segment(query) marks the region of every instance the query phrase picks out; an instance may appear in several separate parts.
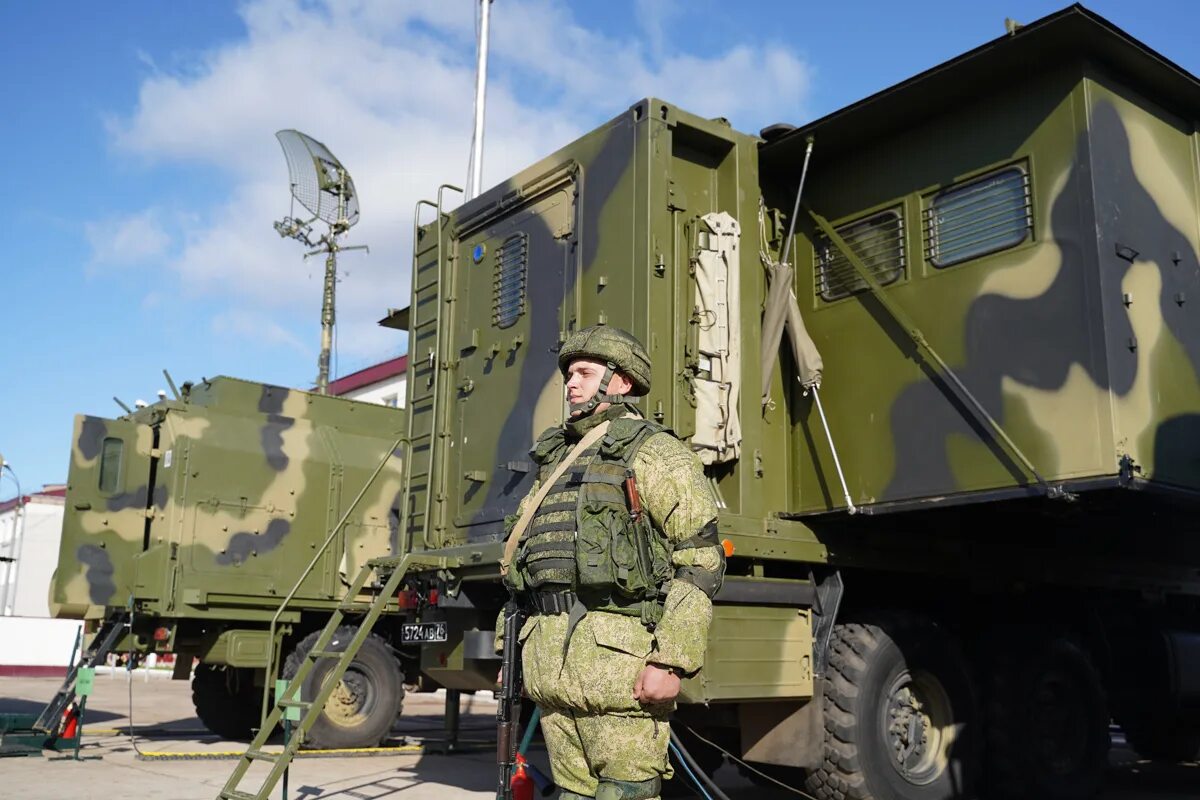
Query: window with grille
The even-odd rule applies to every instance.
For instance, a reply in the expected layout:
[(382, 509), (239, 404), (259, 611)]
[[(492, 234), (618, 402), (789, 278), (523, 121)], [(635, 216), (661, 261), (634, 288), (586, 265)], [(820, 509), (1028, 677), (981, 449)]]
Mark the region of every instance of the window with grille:
[(926, 259), (936, 267), (943, 268), (1018, 245), (1031, 237), (1033, 225), (1030, 181), (1027, 169), (1014, 165), (952, 187), (932, 197), (925, 211), (924, 231)]
[(528, 253), (528, 234), (518, 233), (507, 238), (495, 252), (495, 271), (493, 301), (493, 323), (501, 328), (512, 326), (525, 311)]
[[(835, 227), (837, 232), (880, 285), (888, 285), (903, 277), (906, 269), (903, 217), (899, 208), (893, 208)], [(816, 294), (826, 301), (837, 300), (868, 287), (847, 257), (824, 236), (819, 236), (816, 243)]]

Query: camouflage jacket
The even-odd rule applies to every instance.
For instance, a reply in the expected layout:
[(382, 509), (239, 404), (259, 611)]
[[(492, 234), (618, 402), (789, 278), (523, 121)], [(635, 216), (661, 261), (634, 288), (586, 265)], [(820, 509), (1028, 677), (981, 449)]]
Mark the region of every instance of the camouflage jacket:
[[(712, 615), (711, 596), (716, 592), (724, 572), (724, 553), (716, 535), (717, 504), (697, 457), (671, 433), (663, 430), (649, 434), (637, 449), (631, 463), (640, 492), (642, 504), (655, 535), (660, 536), (675, 573), (661, 588), (665, 593), (663, 616), (654, 628), (654, 648), (646, 661), (674, 667), (690, 675), (701, 667)], [(596, 424), (628, 414), (632, 409), (620, 404), (592, 417), (549, 431), (540, 438), (533, 454), (552, 469), (574, 443)], [(568, 524), (575, 524), (574, 511), (565, 510), (575, 499), (559, 492), (542, 503), (543, 510), (551, 505), (562, 510), (549, 512), (560, 516), (564, 535), (569, 535)], [(541, 485), (537, 480), (516, 513), (521, 514)], [(535, 519), (544, 519), (547, 515), (539, 513)], [(556, 452), (546, 453), (545, 448), (554, 448)]]

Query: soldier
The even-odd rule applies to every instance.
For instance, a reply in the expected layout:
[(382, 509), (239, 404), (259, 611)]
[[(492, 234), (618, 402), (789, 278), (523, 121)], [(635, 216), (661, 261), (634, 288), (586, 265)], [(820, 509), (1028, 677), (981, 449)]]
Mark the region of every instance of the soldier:
[(559, 354), (571, 416), (564, 426), (543, 432), (532, 451), (541, 471), (512, 524), (504, 565), (506, 583), (530, 615), (520, 632), (526, 691), (542, 710), (542, 726), (556, 783), (563, 789), (562, 797), (604, 800), (640, 800), (658, 797), (663, 778), (670, 778), (668, 716), (674, 708), (682, 678), (693, 676), (701, 669), (712, 612), (711, 599), (721, 584), (726, 558), (717, 536), (717, 505), (697, 457), (667, 429), (643, 418), (630, 403), (650, 389), (650, 361), (644, 346), (627, 331), (597, 325), (570, 335)]

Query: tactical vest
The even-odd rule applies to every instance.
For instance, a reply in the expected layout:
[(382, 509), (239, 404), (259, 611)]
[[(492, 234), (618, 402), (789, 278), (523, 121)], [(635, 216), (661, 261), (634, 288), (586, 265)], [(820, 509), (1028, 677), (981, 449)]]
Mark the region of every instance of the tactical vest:
[[(654, 531), (647, 511), (636, 518), (631, 514), (625, 483), (638, 449), (649, 436), (669, 429), (640, 418), (614, 418), (605, 436), (587, 450), (561, 475), (540, 505), (513, 558), (518, 588), (536, 591), (574, 590), (587, 608), (638, 616), (648, 623), (655, 623), (661, 616), (666, 584), (673, 575), (665, 537)], [(544, 478), (549, 475), (570, 449), (560, 428), (542, 435), (532, 453)]]

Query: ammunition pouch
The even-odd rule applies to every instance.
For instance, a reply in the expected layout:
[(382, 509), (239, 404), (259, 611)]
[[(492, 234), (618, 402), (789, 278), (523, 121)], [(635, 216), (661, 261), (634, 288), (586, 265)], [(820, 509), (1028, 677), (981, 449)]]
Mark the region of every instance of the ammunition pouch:
[[(574, 506), (561, 508), (543, 504), (536, 521), (516, 552), (510, 582), (516, 590), (529, 592), (531, 596), (544, 596), (553, 592), (536, 592), (538, 586), (564, 581), (563, 575), (573, 574), (572, 586), (585, 608), (639, 617), (651, 628), (662, 618), (666, 584), (673, 578), (670, 556), (665, 539), (656, 533), (647, 514), (633, 515), (626, 494), (626, 475), (640, 445), (648, 436), (667, 429), (638, 417), (613, 419), (594, 456), (585, 464), (574, 465), (559, 479), (564, 491), (577, 490)], [(547, 432), (534, 448), (534, 457), (544, 469), (551, 466), (566, 446), (557, 432)], [(563, 613), (558, 610), (541, 610), (537, 613)], [(570, 519), (563, 519), (565, 511), (574, 511)]]

